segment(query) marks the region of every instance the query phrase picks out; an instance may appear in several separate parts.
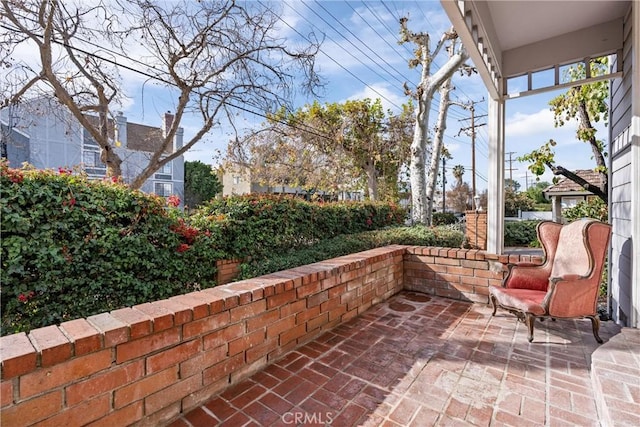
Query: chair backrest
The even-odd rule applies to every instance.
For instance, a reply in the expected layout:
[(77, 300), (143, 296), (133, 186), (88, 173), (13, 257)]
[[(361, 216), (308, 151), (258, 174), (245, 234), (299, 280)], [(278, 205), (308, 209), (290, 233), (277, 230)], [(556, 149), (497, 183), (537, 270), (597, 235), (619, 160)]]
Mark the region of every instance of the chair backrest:
[(607, 251), (610, 226), (593, 219), (582, 219), (563, 226), (559, 234), (557, 247), (550, 276), (555, 277), (566, 275), (572, 275), (587, 276), (593, 273), (599, 273), (594, 271), (595, 266), (601, 271)]
[(544, 265), (545, 270), (550, 273), (556, 253), (560, 231), (563, 228), (562, 224), (550, 221), (541, 221), (537, 227), (537, 236), (543, 248), (545, 260)]

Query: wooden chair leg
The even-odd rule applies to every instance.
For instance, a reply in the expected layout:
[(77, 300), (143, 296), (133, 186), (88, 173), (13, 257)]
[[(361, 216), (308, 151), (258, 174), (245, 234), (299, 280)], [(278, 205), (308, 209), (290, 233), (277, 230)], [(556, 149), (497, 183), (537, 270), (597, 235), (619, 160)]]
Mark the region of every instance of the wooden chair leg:
[(533, 336), (535, 319), (535, 315), (534, 315), (530, 313), (526, 313), (525, 316), (525, 323), (527, 327), (528, 331), (528, 341), (531, 342), (533, 341)]
[(497, 301), (495, 296), (494, 295), (490, 295), (490, 299), (493, 307), (493, 311), (492, 316), (494, 316), (496, 315), (497, 307)]
[(602, 344), (603, 342), (599, 335), (599, 330), (600, 322), (598, 316), (589, 316), (590, 321), (591, 319), (593, 334), (595, 338), (598, 343)]

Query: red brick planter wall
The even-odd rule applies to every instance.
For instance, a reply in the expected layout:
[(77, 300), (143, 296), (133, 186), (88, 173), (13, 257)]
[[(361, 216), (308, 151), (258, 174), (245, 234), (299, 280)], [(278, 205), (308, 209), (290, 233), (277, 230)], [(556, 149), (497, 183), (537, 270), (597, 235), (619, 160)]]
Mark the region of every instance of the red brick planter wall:
[(483, 303), (488, 303), (489, 286), (500, 286), (505, 273), (505, 264), (509, 263), (526, 262), (537, 262), (542, 263), (542, 258), (537, 256), (519, 255), (499, 255), (490, 254), (474, 249), (470, 250), (464, 249), (427, 247), (408, 247), (404, 257), (404, 289), (445, 297)]
[(107, 426), (136, 424), (156, 426), (207, 400), (211, 394), (243, 379), (288, 352), (400, 291), (403, 284), (402, 259), (405, 247), (391, 246), (342, 257), (257, 278), (98, 315), (24, 333), (2, 337), (1, 424), (8, 426), (31, 425), (41, 421), (50, 426), (95, 424)]
[(205, 401), (213, 394), (243, 379), (299, 346), (395, 294), (404, 288), (436, 295), (486, 302), (489, 285), (499, 284), (503, 273), (500, 262), (518, 261), (521, 257), (490, 256), (474, 250), (396, 246), (388, 246), (155, 302), (140, 305), (44, 328), (0, 338), (2, 377), (0, 385), (1, 425), (83, 425), (108, 426), (133, 424), (154, 426), (162, 424)]

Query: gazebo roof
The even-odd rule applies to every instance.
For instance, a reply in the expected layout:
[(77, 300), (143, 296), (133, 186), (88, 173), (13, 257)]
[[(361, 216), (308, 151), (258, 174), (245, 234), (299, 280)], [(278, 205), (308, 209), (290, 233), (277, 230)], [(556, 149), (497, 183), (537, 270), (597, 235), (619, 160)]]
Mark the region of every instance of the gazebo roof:
[[(565, 177), (564, 177), (555, 184), (549, 186), (543, 190), (543, 194), (550, 196), (555, 195), (555, 196), (562, 195), (588, 195), (592, 193), (573, 181)], [(601, 181), (598, 173), (591, 169), (585, 170), (577, 170), (573, 172), (593, 185), (599, 186)]]

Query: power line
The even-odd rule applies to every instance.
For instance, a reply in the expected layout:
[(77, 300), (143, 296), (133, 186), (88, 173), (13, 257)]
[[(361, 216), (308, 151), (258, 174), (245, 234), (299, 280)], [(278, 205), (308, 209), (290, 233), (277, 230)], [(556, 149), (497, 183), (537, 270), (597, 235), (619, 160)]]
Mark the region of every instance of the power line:
[[(56, 40), (52, 40), (53, 43), (60, 45), (66, 48), (71, 49), (83, 54), (100, 60), (125, 69), (130, 71), (171, 86), (178, 87), (175, 83), (160, 77), (118, 62), (114, 60), (100, 56), (92, 52), (87, 51), (81, 48), (62, 42)], [(275, 121), (295, 129), (305, 131), (322, 138), (329, 139), (329, 136), (322, 134), (319, 130), (305, 125), (305, 128), (301, 128), (280, 120)], [(225, 101), (225, 105), (229, 105), (231, 107), (260, 117), (266, 119), (273, 119), (265, 114)], [(162, 72), (154, 67), (137, 60), (120, 54), (115, 52), (111, 51), (121, 57), (143, 65), (156, 71)], [(0, 28), (15, 32), (20, 32), (19, 29), (9, 27), (0, 23)], [(223, 101), (212, 95), (205, 95), (207, 98), (219, 102)], [(96, 46), (95, 44), (79, 38), (78, 39), (89, 44)], [(191, 92), (197, 94), (199, 93), (192, 89)], [(102, 48), (107, 51), (110, 50)]]
[[(316, 0), (316, 4), (317, 4), (350, 34), (372, 53), (381, 61), (388, 66), (388, 68), (380, 67), (384, 70), (392, 77), (402, 85), (404, 81), (398, 78), (397, 74), (402, 75), (402, 73), (390, 64), (375, 51), (367, 44), (365, 43), (355, 34), (346, 26), (329, 11), (319, 2)], [(353, 46), (355, 47), (369, 59), (373, 59), (356, 46), (349, 40), (345, 39)], [(397, 73), (396, 75), (388, 71), (391, 69)], [(358, 13), (349, 5), (356, 14)], [(335, 28), (331, 27), (336, 31)], [(381, 35), (377, 33), (379, 36)]]
[[(509, 162), (509, 169), (508, 167), (509, 172), (509, 176), (510, 182), (513, 187), (515, 187), (513, 180), (512, 170), (518, 170), (517, 168), (513, 168), (512, 165), (514, 160), (511, 156), (517, 153), (512, 151), (511, 152), (504, 153), (509, 156), (509, 160), (506, 159), (504, 160)], [(515, 188), (512, 189), (515, 190)]]
[[(320, 49), (321, 52), (337, 65), (344, 70), (361, 83), (372, 90), (372, 91), (395, 107), (401, 110), (401, 107), (364, 81), (358, 76), (348, 69), (343, 65), (325, 52), (324, 50)], [(369, 66), (360, 60), (340, 44), (335, 42), (332, 38), (328, 37), (332, 41), (344, 51), (385, 81), (390, 82), (379, 74)], [(300, 13), (287, 3), (284, 4), (287, 6), (302, 18), (306, 20), (314, 28), (320, 30), (317, 26), (313, 24), (310, 20)], [(281, 16), (277, 18), (298, 34), (305, 40), (311, 42), (297, 30), (283, 19)], [(325, 21), (321, 16), (305, 3), (303, 4), (333, 29), (330, 24)]]

